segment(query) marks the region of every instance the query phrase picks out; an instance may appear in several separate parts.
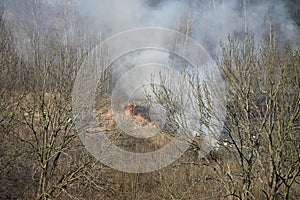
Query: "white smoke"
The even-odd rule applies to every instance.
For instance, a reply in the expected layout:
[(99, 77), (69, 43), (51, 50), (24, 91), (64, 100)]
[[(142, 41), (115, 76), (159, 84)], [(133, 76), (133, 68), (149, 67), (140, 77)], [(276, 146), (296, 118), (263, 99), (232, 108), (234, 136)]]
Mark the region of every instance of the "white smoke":
[(247, 31), (254, 32), (256, 41), (263, 41), (268, 36), (268, 32), (276, 30), (278, 39), (282, 41), (290, 41), (294, 47), (298, 47), (300, 42), (299, 35), (299, 30), (296, 24), (292, 19), (286, 6), (284, 1), (279, 1), (265, 0), (250, 4), (243, 5), (243, 1), (237, 0), (218, 1), (218, 0), (211, 1), (189, 0), (184, 1), (174, 0), (158, 0), (153, 3), (149, 0), (78, 0), (82, 12), (96, 22), (103, 31), (110, 35), (130, 29), (150, 26), (161, 27), (179, 30), (184, 33), (185, 26), (190, 25), (191, 29), (190, 35), (206, 47), (209, 52), (214, 55), (217, 53), (220, 41), (226, 41), (228, 34), (243, 34)]
[[(106, 39), (113, 35), (130, 29), (148, 27), (158, 27), (174, 29), (190, 36), (200, 43), (213, 57), (218, 57), (220, 53), (220, 41), (226, 41), (229, 34), (239, 36), (242, 42), (246, 31), (252, 31), (255, 35), (255, 40), (259, 42), (268, 38), (270, 32), (276, 32), (277, 39), (281, 41), (290, 41), (295, 48), (299, 46), (299, 29), (290, 16), (284, 1), (263, 0), (255, 3), (248, 3), (245, 5), (242, 4), (249, 1), (233, 0), (137, 0), (77, 0), (77, 8), (80, 15), (86, 16), (86, 21), (90, 21), (94, 25), (95, 30), (103, 34), (101, 39)], [(169, 64), (175, 64), (177, 60), (174, 61), (169, 54), (147, 50), (126, 55), (118, 62), (114, 63), (118, 70), (113, 71), (115, 76), (119, 77), (136, 65), (152, 62), (162, 62), (169, 59)], [(25, 15), (18, 11), (25, 9), (15, 9), (15, 14), (18, 18), (20, 24), (33, 24), (37, 31), (43, 31), (47, 33), (51, 27), (47, 24), (47, 20), (52, 21), (50, 14), (51, 9), (45, 9), (44, 19), (36, 20), (31, 22), (32, 13), (31, 9), (27, 9)], [(19, 52), (22, 48), (25, 56), (33, 54), (25, 47), (30, 45), (34, 39), (34, 33), (30, 39), (31, 27), (25, 32), (15, 31), (19, 36), (18, 41)], [(61, 35), (73, 35), (72, 31), (81, 32), (73, 26), (67, 27), (69, 20), (64, 24), (71, 33)], [(158, 42), (166, 41), (158, 35), (152, 35), (153, 39)], [(26, 2), (20, 0), (16, 1), (11, 1), (12, 6), (18, 7), (18, 2)], [(134, 87), (135, 83), (133, 79), (130, 87)], [(42, 2), (54, 2), (54, 0), (46, 0)], [(62, 8), (62, 13), (66, 10)], [(125, 44), (130, 45), (130, 41)], [(132, 41), (136, 38), (130, 38)], [(143, 72), (149, 74), (149, 72), (145, 71)]]
[(130, 29), (153, 26), (158, 27), (172, 28), (176, 29), (183, 15), (187, 11), (188, 7), (186, 3), (179, 1), (170, 1), (162, 2), (157, 6), (153, 7), (148, 4), (145, 0), (102, 0), (87, 0), (78, 2), (82, 11), (99, 25), (105, 31), (112, 35), (113, 34)]
[[(78, 0), (80, 11), (96, 24), (105, 35), (106, 38), (117, 33), (131, 29), (146, 27), (159, 27), (173, 29), (188, 35), (197, 41), (214, 57), (220, 56), (220, 41), (225, 42), (228, 35), (234, 35), (243, 40), (245, 33), (249, 31), (253, 33), (256, 41), (261, 42), (268, 38), (270, 33), (276, 32), (277, 39), (281, 41), (290, 41), (294, 47), (299, 47), (299, 30), (297, 26), (290, 17), (284, 2), (280, 1), (263, 0), (256, 3), (248, 3), (248, 1), (234, 0), (229, 0), (223, 1), (215, 0), (211, 1), (189, 0), (184, 1), (174, 0), (157, 0), (155, 1), (147, 0)], [(161, 56), (162, 52), (145, 51), (141, 51), (127, 56), (114, 63), (116, 70), (114, 75), (118, 78), (137, 65), (144, 63), (154, 62), (162, 58), (167, 60), (169, 58), (169, 64), (181, 63), (176, 58), (172, 60), (171, 56)], [(126, 91), (126, 87), (133, 88), (136, 84), (132, 78), (124, 86)], [(158, 41), (164, 42), (164, 38), (161, 38), (159, 35), (153, 36)], [(242, 2), (246, 2), (245, 6)], [(146, 71), (143, 73), (150, 73)]]

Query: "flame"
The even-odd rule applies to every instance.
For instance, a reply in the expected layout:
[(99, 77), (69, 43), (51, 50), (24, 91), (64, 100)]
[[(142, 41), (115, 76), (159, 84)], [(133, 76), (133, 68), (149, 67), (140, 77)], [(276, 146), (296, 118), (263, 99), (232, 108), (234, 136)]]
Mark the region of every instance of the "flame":
[(125, 116), (130, 117), (131, 117), (136, 124), (140, 126), (146, 126), (148, 125), (153, 126), (157, 126), (157, 123), (151, 121), (149, 114), (149, 107), (141, 105), (139, 105), (135, 103), (130, 103), (126, 104), (122, 104), (121, 106), (124, 111)]

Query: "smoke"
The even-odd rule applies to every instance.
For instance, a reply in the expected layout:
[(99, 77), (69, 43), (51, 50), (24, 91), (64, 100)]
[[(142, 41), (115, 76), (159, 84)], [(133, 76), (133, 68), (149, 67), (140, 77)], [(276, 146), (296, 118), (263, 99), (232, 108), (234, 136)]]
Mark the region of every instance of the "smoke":
[[(201, 44), (212, 57), (217, 58), (220, 56), (220, 42), (226, 42), (228, 34), (238, 36), (242, 43), (246, 32), (251, 30), (255, 35), (255, 39), (258, 43), (269, 38), (270, 33), (276, 33), (276, 38), (282, 42), (289, 41), (294, 48), (298, 48), (300, 40), (299, 35), (299, 28), (290, 15), (288, 8), (283, 0), (263, 0), (259, 1), (225, 0), (127, 0), (77, 0), (76, 9), (81, 16), (85, 16), (85, 23), (91, 22), (97, 32), (101, 33), (101, 40), (106, 39), (115, 34), (131, 29), (147, 27), (159, 27), (173, 29), (178, 31), (191, 37)], [(75, 20), (68, 19), (67, 7), (71, 1), (63, 0), (57, 2), (67, 2), (67, 4), (61, 7), (61, 11), (57, 11), (54, 5), (55, 0), (33, 1), (5, 1), (11, 12), (11, 18), (18, 18), (19, 24), (26, 24), (24, 31), (16, 30), (15, 33), (18, 37), (17, 46), (22, 54), (32, 56), (34, 51), (30, 52), (27, 47), (33, 44), (36, 40), (43, 41), (43, 37), (37, 37), (37, 33), (48, 33), (54, 29), (61, 30), (60, 26), (64, 26), (66, 32), (59, 34), (54, 34), (53, 38), (59, 36), (65, 41), (70, 39), (70, 43), (79, 43), (84, 36), (72, 39), (73, 36), (82, 31), (77, 27), (79, 23)], [(136, 66), (153, 62), (162, 63), (165, 65), (184, 65), (176, 55), (171, 55), (165, 52), (152, 50), (142, 51), (143, 50), (124, 55), (123, 58), (115, 60), (113, 64), (113, 78), (116, 82), (127, 72)], [(34, 15), (34, 7), (31, 7), (30, 2), (36, 2), (37, 6), (41, 7), (45, 6), (40, 13), (43, 18)], [(164, 38), (160, 35), (151, 35), (153, 41), (160, 43), (165, 43), (170, 38)], [(131, 78), (126, 85), (122, 85), (124, 91), (126, 91), (126, 87), (134, 88), (137, 83)], [(151, 70), (145, 70), (141, 76), (150, 79)], [(130, 45), (134, 43), (135, 38), (127, 38), (133, 42), (127, 42), (122, 45)], [(20, 6), (23, 3), (26, 9)], [(173, 48), (179, 48), (175, 44)], [(57, 17), (58, 13), (63, 16)], [(56, 17), (57, 23), (53, 22)], [(44, 6), (41, 2), (46, 2)], [(14, 6), (19, 9), (13, 9)]]
[(196, 27), (192, 35), (194, 37), (209, 50), (211, 54), (218, 55), (219, 41), (225, 42), (229, 34), (232, 35), (239, 36), (242, 42), (245, 32), (249, 31), (254, 33), (255, 41), (259, 43), (268, 38), (271, 32), (276, 34), (276, 39), (282, 42), (286, 41), (290, 42), (296, 49), (299, 45), (300, 40), (299, 35), (299, 30), (296, 24), (292, 19), (286, 6), (283, 1), (261, 1), (254, 3), (247, 3), (243, 6), (243, 1), (233, 0), (229, 0), (223, 3), (217, 3), (213, 5), (209, 3), (196, 7), (195, 10), (200, 12), (196, 12), (195, 27)]
[(252, 3), (246, 0), (244, 5), (242, 0), (229, 0), (225, 1), (211, 0), (206, 1), (194, 0), (179, 1), (175, 0), (125, 0), (121, 1), (115, 0), (78, 0), (80, 9), (87, 16), (95, 22), (107, 36), (130, 29), (151, 26), (168, 28), (178, 30), (185, 34), (188, 26), (190, 28), (189, 35), (199, 42), (213, 55), (218, 55), (219, 41), (226, 41), (228, 34), (242, 36), (247, 31), (254, 32), (256, 41), (260, 42), (267, 38), (270, 32), (276, 32), (278, 41), (290, 41), (295, 48), (299, 46), (299, 29), (297, 25), (290, 16), (288, 8), (284, 1), (279, 1), (265, 0)]
[[(212, 57), (217, 58), (220, 56), (220, 42), (226, 42), (228, 35), (233, 35), (238, 37), (243, 43), (245, 35), (248, 31), (254, 33), (254, 39), (258, 43), (270, 38), (270, 34), (275, 34), (277, 39), (281, 42), (289, 41), (294, 48), (298, 48), (300, 39), (298, 27), (289, 14), (289, 11), (284, 1), (263, 0), (254, 2), (238, 0), (228, 0), (224, 1), (214, 0), (187, 0), (185, 1), (173, 0), (88, 0), (78, 0), (80, 11), (97, 26), (105, 38), (126, 30), (147, 27), (158, 27), (174, 29), (191, 37), (201, 44)], [(127, 72), (135, 67), (145, 63), (157, 62), (170, 65), (183, 64), (176, 56), (160, 52), (148, 51), (138, 51), (127, 55), (113, 63), (113, 76), (117, 81)], [(136, 84), (140, 84), (139, 79), (141, 77), (149, 77), (152, 71), (146, 70), (139, 73), (139, 78), (129, 77), (128, 82), (123, 82), (120, 87), (123, 92), (132, 91)], [(163, 43), (167, 40), (159, 35), (153, 35), (154, 40), (159, 41)], [(129, 97), (131, 94), (121, 94)], [(163, 62), (168, 59), (168, 63)], [(222, 113), (219, 109), (217, 113)], [(213, 143), (211, 139), (206, 139)], [(204, 127), (199, 129), (208, 129)], [(212, 123), (218, 124), (216, 121)]]
[[(15, 0), (13, 1), (3, 0), (3, 4), (8, 8), (8, 18), (18, 18), (18, 23), (26, 28), (27, 24), (46, 33), (52, 32), (48, 30), (60, 29), (60, 26), (69, 26), (70, 38), (81, 30), (77, 30), (78, 23), (70, 21), (62, 22), (57, 15), (62, 15), (63, 18), (66, 13), (64, 6), (69, 6), (74, 5), (70, 2), (76, 2), (76, 9), (81, 16), (85, 16), (85, 21), (89, 21), (97, 32), (101, 33), (101, 40), (105, 39), (117, 33), (131, 29), (145, 27), (160, 27), (174, 29), (190, 36), (198, 41), (212, 56), (216, 56), (220, 55), (220, 41), (225, 42), (229, 34), (238, 36), (242, 39), (246, 31), (252, 31), (255, 35), (255, 40), (260, 42), (268, 38), (271, 32), (276, 34), (276, 38), (281, 42), (290, 42), (294, 48), (298, 48), (300, 43), (300, 36), (299, 25), (291, 17), (291, 6), (285, 0), (255, 0), (251, 1), (235, 0), (130, 0), (62, 0), (25, 1)], [(38, 22), (33, 13), (34, 8), (30, 5), (33, 1), (41, 11), (41, 18)], [(18, 37), (20, 38), (20, 49), (27, 45), (23, 41), (33, 40), (23, 35)], [(55, 6), (56, 3), (65, 5), (63, 6)], [(19, 35), (20, 30), (16, 30), (15, 33)], [(82, 22), (81, 26), (86, 26)], [(54, 11), (55, 7), (59, 10)], [(26, 32), (32, 32), (30, 29)]]
[(188, 7), (186, 3), (178, 1), (168, 1), (164, 2), (162, 1), (154, 6), (150, 4), (144, 0), (126, 0), (122, 1), (116, 0), (89, 0), (85, 1), (81, 0), (83, 1), (79, 1), (80, 8), (83, 13), (91, 19), (95, 21), (103, 31), (111, 35), (125, 30), (148, 26), (155, 26), (175, 29), (178, 25), (180, 20), (183, 16), (183, 14), (187, 11)]
[[(9, 11), (8, 18), (18, 18), (18, 23), (26, 29), (28, 24), (36, 30), (26, 30), (26, 34), (18, 29), (14, 31), (18, 38), (18, 47), (20, 52), (27, 52), (26, 48), (28, 41), (32, 41), (32, 36), (31, 32), (38, 30), (49, 34), (54, 29), (60, 30), (61, 26), (65, 26), (69, 29), (67, 35), (71, 38), (79, 32), (78, 24), (84, 25), (90, 21), (96, 33), (101, 33), (101, 41), (117, 33), (131, 29), (145, 27), (160, 27), (174, 29), (188, 35), (199, 42), (208, 51), (211, 56), (216, 57), (220, 56), (220, 41), (226, 42), (228, 34), (239, 36), (243, 42), (243, 37), (246, 31), (252, 31), (255, 35), (255, 40), (259, 42), (269, 38), (270, 32), (276, 33), (276, 39), (282, 42), (289, 41), (294, 48), (298, 48), (300, 43), (300, 33), (299, 28), (290, 15), (290, 9), (284, 0), (263, 0), (259, 1), (227, 0), (225, 1), (217, 0), (140, 0), (62, 0), (47, 0), (39, 1), (36, 6), (41, 7), (41, 19), (37, 20), (33, 14), (30, 1), (13, 0), (15, 1), (2, 0)], [(73, 1), (76, 2), (76, 9), (81, 16), (85, 16), (85, 24), (78, 22), (78, 19), (63, 22), (60, 18), (65, 17), (65, 5), (71, 6)], [(64, 6), (53, 6), (57, 3), (64, 4)], [(158, 37), (157, 40), (165, 40)], [(77, 37), (73, 39), (79, 41)], [(56, 7), (58, 10), (54, 11)]]

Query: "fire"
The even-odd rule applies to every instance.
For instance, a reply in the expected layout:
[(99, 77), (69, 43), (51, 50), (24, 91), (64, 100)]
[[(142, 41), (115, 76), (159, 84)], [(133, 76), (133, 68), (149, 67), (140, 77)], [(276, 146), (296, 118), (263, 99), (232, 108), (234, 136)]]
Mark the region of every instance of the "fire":
[(126, 111), (124, 111), (126, 116), (128, 116), (128, 117), (132, 115), (135, 105), (133, 104), (124, 105), (126, 104), (122, 105), (122, 108)]
[(121, 106), (124, 111), (125, 116), (130, 117), (134, 122), (136, 124), (139, 126), (152, 126), (159, 127), (160, 125), (159, 123), (151, 120), (149, 113), (150, 108), (149, 106), (141, 105), (134, 103), (130, 103), (126, 104), (122, 104), (122, 106)]
[(151, 120), (149, 116), (149, 107), (141, 105), (137, 105), (136, 103), (130, 103), (126, 104), (123, 104), (122, 107), (124, 110), (126, 116), (138, 117), (148, 121), (151, 122)]

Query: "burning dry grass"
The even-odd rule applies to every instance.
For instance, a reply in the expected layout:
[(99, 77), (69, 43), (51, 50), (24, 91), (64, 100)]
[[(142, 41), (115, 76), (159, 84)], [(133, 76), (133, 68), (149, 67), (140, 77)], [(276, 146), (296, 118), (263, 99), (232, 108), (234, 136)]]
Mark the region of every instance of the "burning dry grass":
[[(135, 103), (131, 103), (120, 105), (122, 111), (114, 114), (111, 107), (111, 102), (109, 97), (103, 97), (98, 101), (97, 108), (98, 117), (101, 127), (108, 132), (106, 134), (113, 143), (118, 146), (128, 151), (139, 152), (149, 152), (154, 151), (164, 146), (171, 140), (170, 136), (165, 133), (161, 131), (159, 123), (151, 121), (149, 114), (149, 107)], [(130, 136), (132, 135), (137, 136), (137, 137)]]
[(127, 104), (122, 104), (121, 106), (124, 111), (124, 113), (126, 117), (131, 119), (136, 125), (143, 127), (150, 126), (158, 128), (162, 128), (162, 125), (158, 122), (151, 120), (150, 115), (150, 106), (140, 105), (136, 103), (129, 103)]

